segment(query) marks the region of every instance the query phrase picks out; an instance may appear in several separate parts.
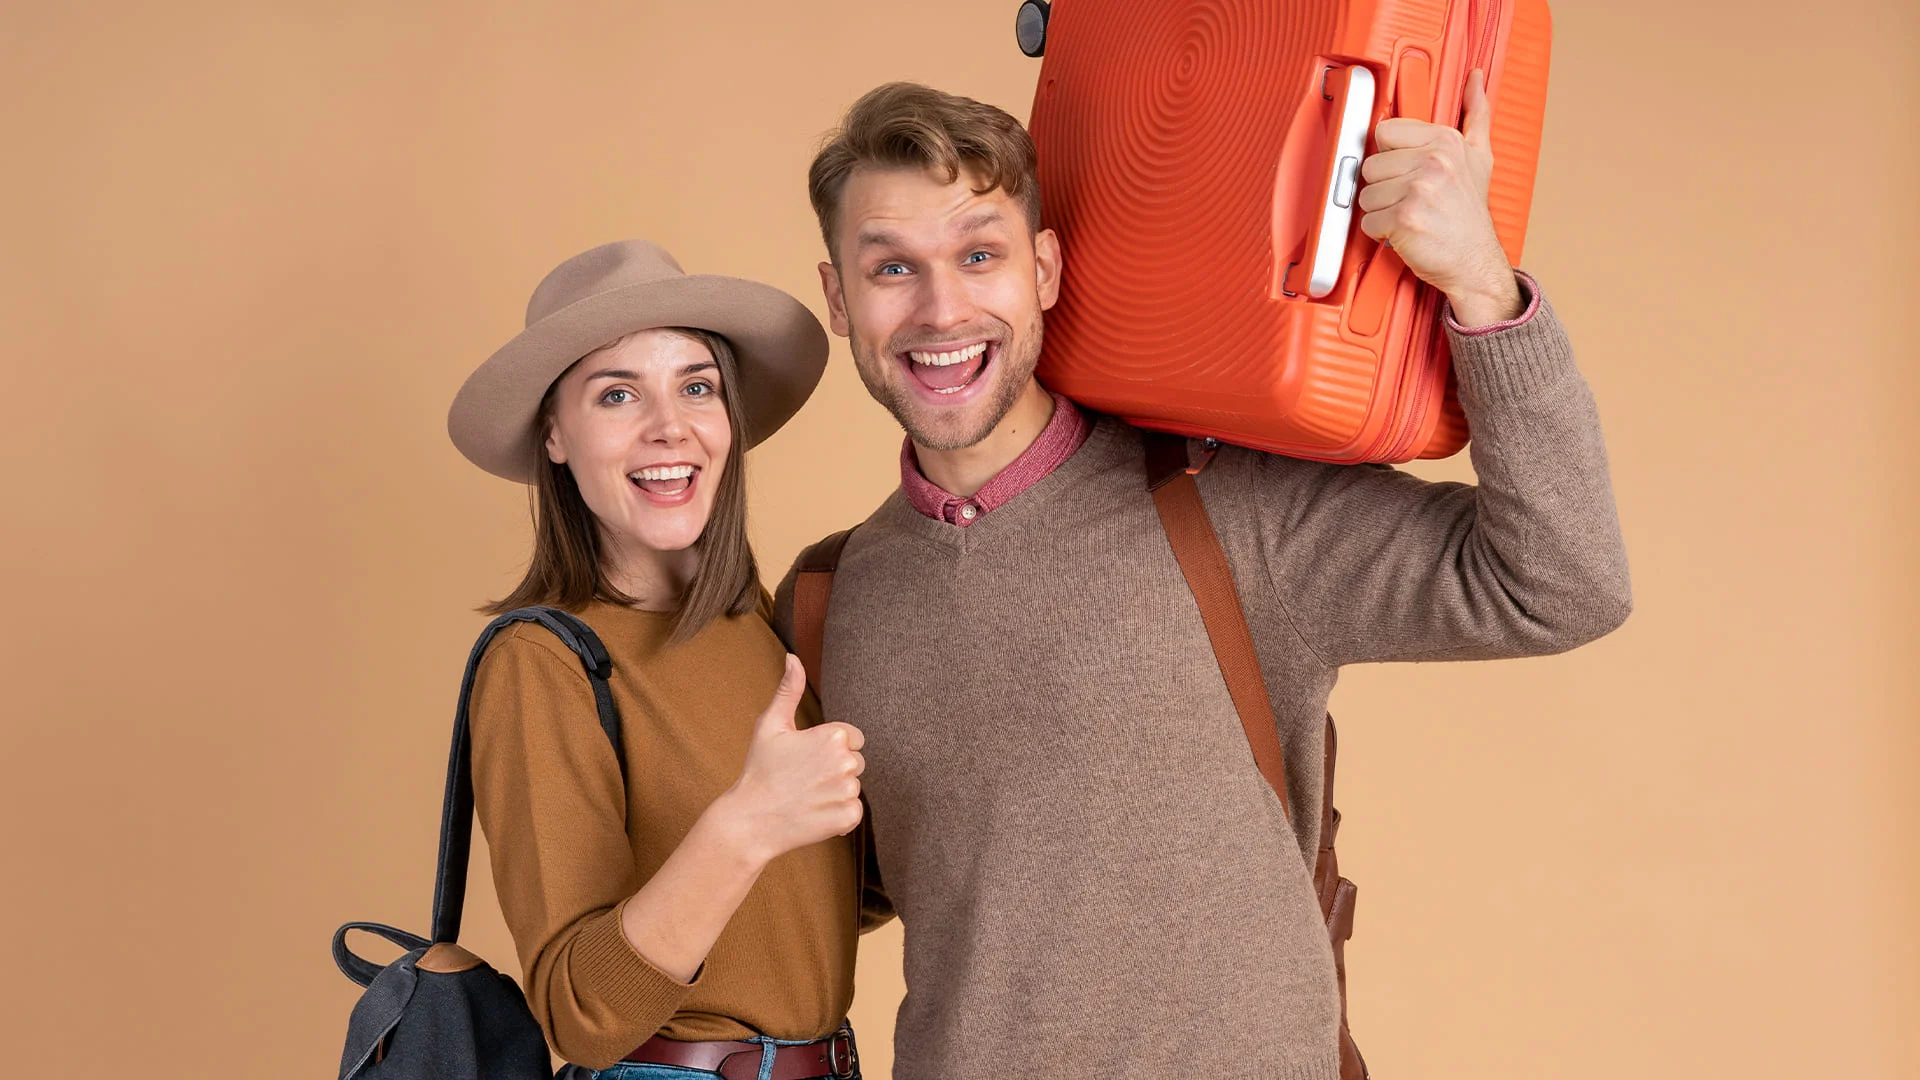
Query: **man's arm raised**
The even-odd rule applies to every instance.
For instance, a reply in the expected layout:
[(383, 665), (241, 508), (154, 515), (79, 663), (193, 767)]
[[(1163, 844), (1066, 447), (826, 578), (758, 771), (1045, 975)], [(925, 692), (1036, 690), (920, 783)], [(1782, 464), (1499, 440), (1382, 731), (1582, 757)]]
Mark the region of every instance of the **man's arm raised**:
[(1362, 230), (1391, 244), (1411, 270), (1449, 297), (1446, 325), (1461, 402), (1470, 424), (1477, 486), (1430, 482), (1387, 467), (1321, 465), (1268, 455), (1250, 455), (1251, 466), (1223, 470), (1215, 485), (1250, 471), (1263, 557), (1296, 634), (1327, 665), (1387, 660), (1496, 658), (1562, 652), (1611, 631), (1628, 616), (1631, 592), (1597, 410), (1564, 331), (1533, 279), (1508, 265), (1487, 210), (1490, 114), (1480, 74), (1470, 76), (1464, 132), (1407, 118), (1383, 121), (1375, 131), (1379, 151), (1363, 164)]

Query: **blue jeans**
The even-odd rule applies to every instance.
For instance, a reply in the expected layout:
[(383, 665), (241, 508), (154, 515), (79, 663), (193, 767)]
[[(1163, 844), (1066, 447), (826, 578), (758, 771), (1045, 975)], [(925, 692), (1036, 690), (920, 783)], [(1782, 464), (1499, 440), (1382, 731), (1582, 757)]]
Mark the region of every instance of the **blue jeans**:
[[(594, 1080), (708, 1080), (721, 1076), (715, 1071), (659, 1064), (622, 1062), (604, 1070), (585, 1073)], [(754, 1036), (740, 1041), (760, 1044), (764, 1048), (760, 1069), (760, 1080), (769, 1080), (773, 1065), (773, 1047), (801, 1045), (815, 1040), (781, 1040), (766, 1036)], [(843, 1023), (841, 1030), (846, 1033), (849, 1042), (854, 1041), (851, 1025)], [(852, 1075), (852, 1080), (861, 1080), (857, 1065)]]

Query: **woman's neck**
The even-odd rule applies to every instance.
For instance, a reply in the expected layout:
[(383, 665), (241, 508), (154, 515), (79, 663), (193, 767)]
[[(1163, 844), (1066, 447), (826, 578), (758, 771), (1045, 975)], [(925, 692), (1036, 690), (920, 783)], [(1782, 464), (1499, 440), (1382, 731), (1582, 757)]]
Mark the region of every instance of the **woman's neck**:
[(678, 607), (699, 564), (698, 544), (676, 551), (659, 551), (602, 532), (603, 559), (609, 584), (643, 610), (668, 611)]

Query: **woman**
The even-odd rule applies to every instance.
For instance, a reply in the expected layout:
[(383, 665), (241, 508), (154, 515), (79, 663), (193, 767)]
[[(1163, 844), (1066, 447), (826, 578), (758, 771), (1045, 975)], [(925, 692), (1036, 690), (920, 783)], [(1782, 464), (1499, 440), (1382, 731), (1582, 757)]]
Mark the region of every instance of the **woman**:
[(626, 785), (577, 658), (545, 629), (523, 622), (500, 632), (480, 665), (470, 706), (476, 803), (503, 912), (519, 951), (528, 1001), (556, 1051), (602, 1079), (857, 1076), (846, 1018), (860, 917), (855, 845), (846, 838), (860, 820), (861, 733), (845, 724), (822, 724), (800, 666), (776, 638), (745, 530), (744, 451), (788, 420), (817, 385), (828, 349), (816, 317), (785, 292), (740, 279), (685, 274), (667, 252), (643, 240), (597, 247), (560, 265), (532, 295), (525, 330), (473, 373), (454, 401), (448, 429), (460, 451), (485, 470), (533, 486), (536, 549), (523, 583), (489, 613), (542, 603), (574, 612), (601, 636), (613, 661), (611, 687), (625, 739)]

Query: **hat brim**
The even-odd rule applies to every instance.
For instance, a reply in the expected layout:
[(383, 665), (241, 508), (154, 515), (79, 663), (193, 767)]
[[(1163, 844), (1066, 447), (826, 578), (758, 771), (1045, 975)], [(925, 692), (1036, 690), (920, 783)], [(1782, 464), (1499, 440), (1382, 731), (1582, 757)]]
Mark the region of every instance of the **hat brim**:
[(549, 386), (579, 358), (631, 332), (671, 326), (706, 329), (727, 338), (738, 360), (737, 382), (726, 390), (741, 401), (747, 430), (733, 433), (748, 450), (770, 436), (794, 416), (818, 385), (828, 358), (828, 337), (816, 316), (794, 297), (770, 285), (719, 275), (688, 275), (625, 286), (588, 296), (533, 323), (503, 346), (470, 375), (456, 395), (448, 416), (448, 433), (463, 456), (490, 473), (519, 482), (532, 482), (538, 434), (533, 430), (538, 407)]

